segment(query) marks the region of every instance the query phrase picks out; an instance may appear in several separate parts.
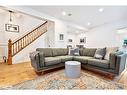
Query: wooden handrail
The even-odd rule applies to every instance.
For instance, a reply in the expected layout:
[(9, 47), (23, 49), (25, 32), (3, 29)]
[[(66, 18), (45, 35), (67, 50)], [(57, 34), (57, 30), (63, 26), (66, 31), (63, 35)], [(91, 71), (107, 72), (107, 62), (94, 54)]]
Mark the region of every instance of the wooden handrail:
[(9, 39), (8, 44), (8, 65), (11, 65), (12, 63), (12, 57), (14, 56), (26, 47), (38, 38), (43, 34), (46, 32), (47, 32), (47, 24), (48, 22), (47, 21), (45, 22), (34, 29), (22, 37), (17, 40), (13, 42), (11, 41), (13, 40)]
[[(37, 29), (42, 26), (46, 24), (47, 22), (46, 20), (45, 22), (34, 29), (30, 32), (26, 34), (22, 37), (15, 41), (15, 42), (21, 39), (27, 35), (29, 35), (29, 34)], [(13, 41), (13, 43), (14, 43), (14, 42)]]

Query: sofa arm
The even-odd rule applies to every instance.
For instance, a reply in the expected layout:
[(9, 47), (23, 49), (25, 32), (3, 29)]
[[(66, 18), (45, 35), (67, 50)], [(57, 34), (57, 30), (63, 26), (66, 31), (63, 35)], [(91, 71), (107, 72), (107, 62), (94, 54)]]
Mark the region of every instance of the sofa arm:
[(109, 60), (109, 68), (114, 69), (115, 69), (116, 61), (116, 54), (114, 53), (110, 53)]
[(41, 67), (44, 67), (45, 65), (45, 57), (43, 52), (39, 52), (39, 58)]
[(125, 68), (126, 62), (127, 54), (123, 53), (125, 54), (117, 55), (116, 64), (115, 72), (116, 74), (120, 74)]
[(36, 70), (34, 71), (38, 71), (42, 69), (44, 62), (43, 64), (40, 60), (41, 58), (39, 57), (43, 54), (41, 54), (37, 51), (31, 53), (29, 54), (31, 61), (31, 63), (32, 67)]
[(124, 53), (122, 51), (118, 51), (116, 52), (110, 53), (109, 64), (110, 62), (109, 67), (112, 69), (116, 69), (117, 56), (122, 55)]

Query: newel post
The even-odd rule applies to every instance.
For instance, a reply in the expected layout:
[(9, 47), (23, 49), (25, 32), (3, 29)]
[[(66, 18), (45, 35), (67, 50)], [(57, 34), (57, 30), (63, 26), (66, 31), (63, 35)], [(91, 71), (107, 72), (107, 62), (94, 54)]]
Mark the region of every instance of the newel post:
[(12, 65), (12, 42), (10, 38), (8, 41), (8, 65)]

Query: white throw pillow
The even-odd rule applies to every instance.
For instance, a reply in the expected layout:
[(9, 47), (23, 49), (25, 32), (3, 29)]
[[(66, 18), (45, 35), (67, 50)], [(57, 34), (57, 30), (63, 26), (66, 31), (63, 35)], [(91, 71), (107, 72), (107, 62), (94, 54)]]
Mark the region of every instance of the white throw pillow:
[(73, 56), (74, 52), (74, 49), (73, 48), (69, 48), (69, 50), (68, 55)]
[(116, 52), (119, 48), (117, 47), (106, 47), (106, 54), (104, 58), (104, 59), (109, 60), (110, 53)]

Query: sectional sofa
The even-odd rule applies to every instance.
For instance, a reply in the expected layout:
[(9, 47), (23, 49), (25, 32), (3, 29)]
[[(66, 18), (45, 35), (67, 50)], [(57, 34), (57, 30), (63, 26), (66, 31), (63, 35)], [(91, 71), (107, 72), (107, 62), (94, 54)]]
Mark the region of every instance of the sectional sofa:
[(77, 56), (72, 56), (68, 55), (69, 50), (66, 48), (37, 48), (35, 52), (30, 53), (31, 64), (33, 68), (34, 68), (37, 73), (40, 72), (41, 72), (51, 69), (61, 67), (63, 67), (65, 62), (68, 61), (72, 61), (72, 60), (81, 62), (81, 66), (85, 68), (86, 69), (91, 69), (91, 70), (93, 69), (101, 71), (107, 73), (105, 72), (110, 73), (117, 75), (118, 75), (125, 69), (126, 59), (126, 54), (117, 52), (110, 53), (109, 60), (102, 59), (104, 60), (97, 59), (94, 57), (95, 51), (96, 53), (96, 48), (83, 48), (79, 50), (79, 54), (81, 55)]

